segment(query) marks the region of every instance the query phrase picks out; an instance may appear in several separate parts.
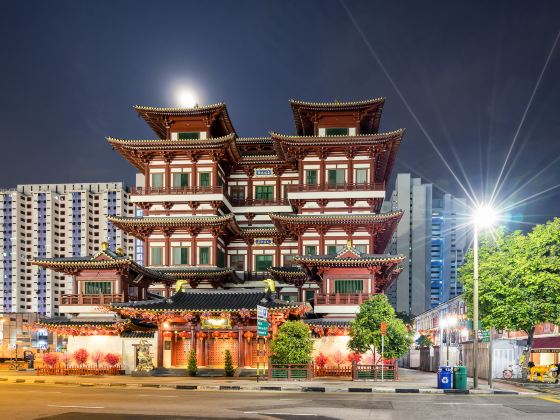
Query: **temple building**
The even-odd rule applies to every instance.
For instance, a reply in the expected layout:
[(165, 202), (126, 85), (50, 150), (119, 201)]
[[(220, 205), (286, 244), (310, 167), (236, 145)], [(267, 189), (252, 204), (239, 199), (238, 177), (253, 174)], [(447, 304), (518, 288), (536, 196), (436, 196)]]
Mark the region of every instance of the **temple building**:
[[(142, 242), (143, 260), (141, 264), (119, 251), (106, 248), (91, 257), (34, 260), (34, 264), (75, 275), (74, 293), (62, 296), (61, 311), (77, 319), (92, 316), (91, 305), (104, 305), (106, 315), (118, 322), (130, 320), (127, 326), (152, 324), (158, 367), (184, 367), (187, 348), (196, 348), (201, 366), (221, 366), (226, 341), (241, 366), (254, 366), (255, 310), (258, 303), (270, 307), (271, 335), (285, 319), (307, 316), (311, 325), (344, 327), (370, 295), (385, 292), (400, 272), (404, 256), (384, 253), (403, 213), (399, 210), (380, 213), (386, 187), (404, 131), (378, 132), (384, 98), (355, 102), (317, 103), (290, 100), (295, 122), (295, 135), (274, 133), (262, 138), (238, 138), (224, 103), (185, 109), (135, 106), (136, 113), (155, 131), (156, 139), (136, 140), (108, 137), (109, 144), (140, 172), (141, 184), (131, 191), (130, 199), (141, 211), (141, 217), (107, 215), (108, 222)], [(262, 279), (273, 278), (276, 283), (264, 293)]]

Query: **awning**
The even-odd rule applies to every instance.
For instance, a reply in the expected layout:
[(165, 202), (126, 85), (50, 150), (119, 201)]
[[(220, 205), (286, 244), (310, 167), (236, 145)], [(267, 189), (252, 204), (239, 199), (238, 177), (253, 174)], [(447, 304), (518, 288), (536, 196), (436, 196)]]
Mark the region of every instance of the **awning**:
[(553, 353), (560, 352), (560, 335), (555, 337), (545, 337), (535, 338), (531, 351), (537, 353)]

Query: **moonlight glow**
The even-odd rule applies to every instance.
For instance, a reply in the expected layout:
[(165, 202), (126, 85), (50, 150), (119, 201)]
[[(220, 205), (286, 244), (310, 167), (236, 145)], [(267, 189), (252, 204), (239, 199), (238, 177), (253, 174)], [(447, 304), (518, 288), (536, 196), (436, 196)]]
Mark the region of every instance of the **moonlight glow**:
[(195, 94), (192, 90), (184, 89), (179, 89), (176, 94), (176, 100), (178, 105), (183, 108), (194, 108), (197, 104), (197, 98)]

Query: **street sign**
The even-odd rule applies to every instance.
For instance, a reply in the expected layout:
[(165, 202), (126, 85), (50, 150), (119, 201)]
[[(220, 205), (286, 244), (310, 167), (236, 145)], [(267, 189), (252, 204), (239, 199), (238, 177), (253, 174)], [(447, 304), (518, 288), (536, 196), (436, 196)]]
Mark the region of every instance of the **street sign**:
[(257, 309), (257, 320), (260, 320), (267, 321), (268, 317), (268, 308), (263, 306), (259, 306), (258, 304)]
[(387, 329), (386, 322), (384, 321), (382, 321), (381, 326), (381, 330), (382, 336), (386, 336), (386, 327)]
[(268, 336), (269, 330), (269, 325), (268, 321), (259, 319), (257, 321), (257, 335), (261, 337), (265, 337)]
[(16, 345), (14, 344), (9, 344), (8, 347), (9, 350), (14, 350), (16, 349)]
[(479, 330), (478, 333), (478, 338), (483, 342), (489, 342), (490, 340), (490, 334), (489, 330)]

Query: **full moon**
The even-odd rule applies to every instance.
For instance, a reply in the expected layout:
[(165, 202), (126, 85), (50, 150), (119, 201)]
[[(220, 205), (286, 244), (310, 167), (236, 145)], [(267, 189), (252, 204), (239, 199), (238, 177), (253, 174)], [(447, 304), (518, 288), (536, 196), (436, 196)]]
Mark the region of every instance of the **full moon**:
[(196, 106), (197, 104), (197, 99), (193, 91), (187, 90), (179, 90), (176, 95), (176, 99), (179, 106), (186, 108), (192, 108)]

